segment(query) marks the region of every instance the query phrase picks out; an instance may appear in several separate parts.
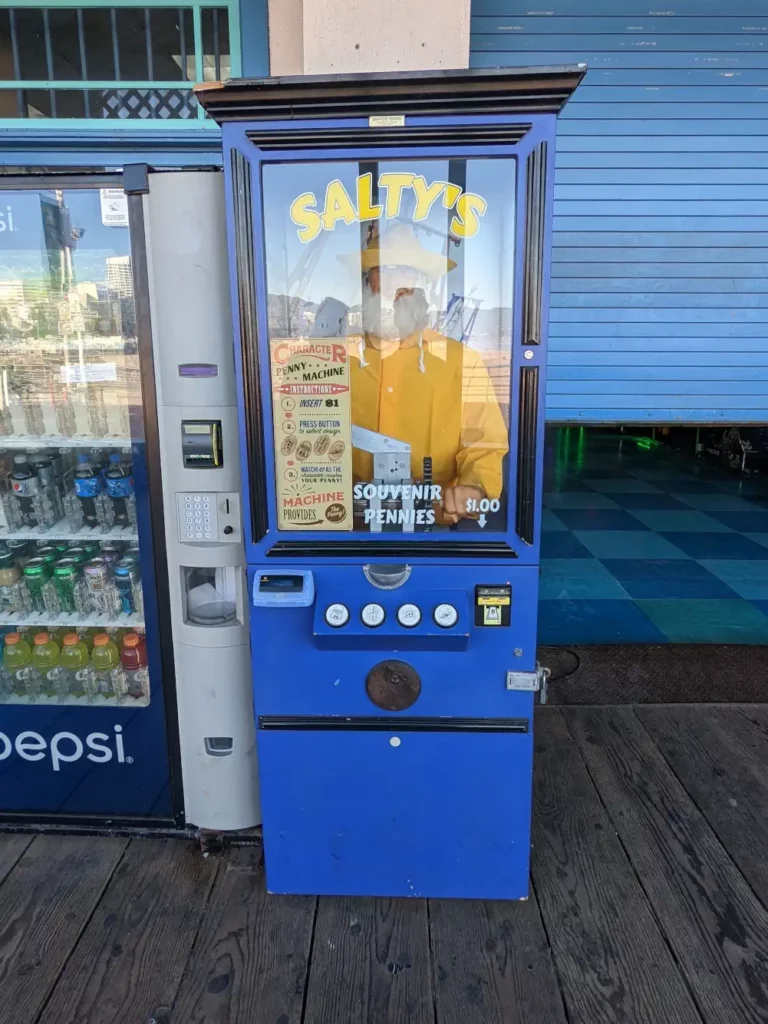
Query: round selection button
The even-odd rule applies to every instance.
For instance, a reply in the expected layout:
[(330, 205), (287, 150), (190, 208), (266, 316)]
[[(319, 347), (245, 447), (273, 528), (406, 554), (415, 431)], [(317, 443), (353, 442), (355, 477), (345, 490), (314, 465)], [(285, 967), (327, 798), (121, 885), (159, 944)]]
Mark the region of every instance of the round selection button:
[(450, 628), (456, 625), (459, 616), (456, 608), (452, 605), (448, 603), (441, 603), (434, 609), (433, 616), (435, 623), (442, 628)]
[(418, 625), (421, 620), (421, 610), (414, 604), (407, 604), (401, 605), (397, 612), (397, 619), (400, 625), (406, 628), (412, 628)]
[(361, 610), (361, 618), (363, 623), (370, 628), (375, 628), (381, 625), (385, 620), (386, 615), (385, 610), (380, 604), (374, 603), (369, 603)]
[(339, 603), (335, 603), (328, 606), (325, 611), (325, 620), (328, 625), (332, 627), (337, 628), (344, 626), (349, 620), (350, 614), (348, 608), (343, 604)]

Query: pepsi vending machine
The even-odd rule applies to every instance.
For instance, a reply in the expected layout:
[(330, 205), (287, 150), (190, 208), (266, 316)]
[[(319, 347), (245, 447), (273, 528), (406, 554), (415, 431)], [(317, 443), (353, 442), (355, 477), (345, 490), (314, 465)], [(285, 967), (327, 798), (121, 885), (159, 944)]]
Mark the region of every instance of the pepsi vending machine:
[(140, 164), (115, 174), (4, 177), (0, 200), (0, 827), (85, 826), (239, 829), (259, 821), (253, 723), (241, 713), (249, 675), (242, 539), (237, 493), (224, 513), (226, 495), (237, 490), (239, 461), (221, 173), (153, 174)]
[(581, 66), (234, 81), (198, 89), (199, 100), (223, 126), (245, 490), (244, 519), (267, 882), (270, 892), (524, 899), (528, 891), (533, 705), (543, 677), (535, 664), (544, 386), (555, 118), (585, 72)]

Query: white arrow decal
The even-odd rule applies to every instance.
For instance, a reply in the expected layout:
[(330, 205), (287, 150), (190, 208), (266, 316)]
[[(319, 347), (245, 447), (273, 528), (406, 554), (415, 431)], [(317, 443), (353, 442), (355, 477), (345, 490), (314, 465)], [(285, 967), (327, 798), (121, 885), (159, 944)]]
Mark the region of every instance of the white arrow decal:
[(484, 528), (487, 522), (487, 518), (484, 513), (479, 515), (478, 519), (478, 523), (481, 529)]

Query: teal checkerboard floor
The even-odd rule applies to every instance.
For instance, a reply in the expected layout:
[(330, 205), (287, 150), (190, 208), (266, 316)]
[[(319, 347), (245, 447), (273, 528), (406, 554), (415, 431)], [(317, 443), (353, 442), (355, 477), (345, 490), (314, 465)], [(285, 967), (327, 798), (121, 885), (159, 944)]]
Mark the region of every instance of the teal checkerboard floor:
[(542, 527), (539, 643), (545, 645), (576, 645), (654, 642), (768, 644), (768, 477), (742, 477), (711, 461), (675, 453), (665, 446), (649, 446), (626, 437), (594, 433), (587, 428), (561, 428), (548, 431)]

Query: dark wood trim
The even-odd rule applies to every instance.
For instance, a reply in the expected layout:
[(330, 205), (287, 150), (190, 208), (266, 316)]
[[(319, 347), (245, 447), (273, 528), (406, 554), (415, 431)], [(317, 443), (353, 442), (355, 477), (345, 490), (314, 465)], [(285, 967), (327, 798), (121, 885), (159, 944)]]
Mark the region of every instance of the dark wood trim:
[(549, 67), (517, 68), (477, 68), (461, 70), (286, 77), (232, 80), (225, 83), (203, 83), (195, 87), (195, 96), (207, 112), (219, 123), (257, 119), (331, 118), (390, 114), (412, 116), (500, 113), (559, 113), (586, 72), (586, 64)]

